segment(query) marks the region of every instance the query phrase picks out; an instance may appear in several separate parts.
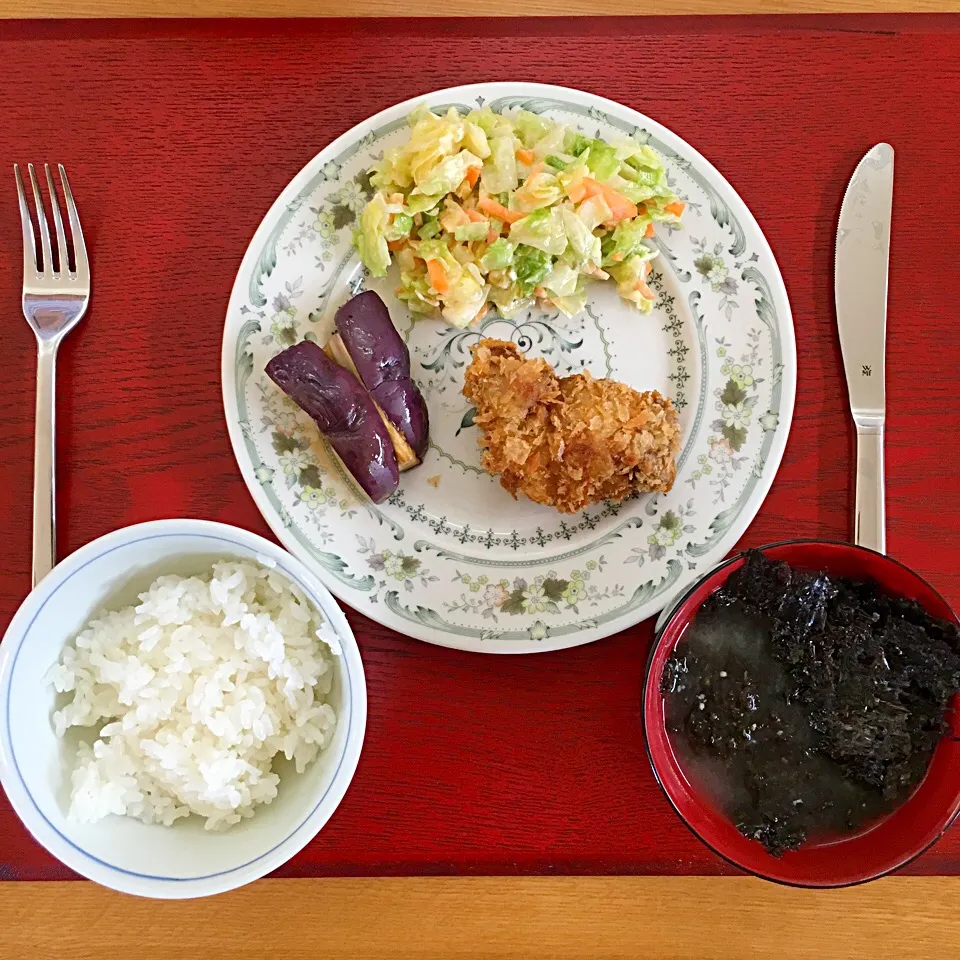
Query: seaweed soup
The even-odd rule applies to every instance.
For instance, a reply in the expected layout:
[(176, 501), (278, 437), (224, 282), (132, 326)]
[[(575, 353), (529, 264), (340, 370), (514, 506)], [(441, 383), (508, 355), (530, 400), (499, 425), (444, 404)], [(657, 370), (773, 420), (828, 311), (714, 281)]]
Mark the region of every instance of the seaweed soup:
[(728, 816), (744, 836), (757, 840), (775, 857), (806, 842), (861, 832), (905, 801), (925, 776), (936, 744), (946, 728), (944, 718), (952, 695), (960, 689), (960, 633), (955, 624), (929, 615), (915, 602), (887, 594), (874, 582), (860, 582), (797, 570), (752, 550), (745, 563), (705, 602), (666, 663), (661, 680), (667, 729), (678, 759), (689, 781)]

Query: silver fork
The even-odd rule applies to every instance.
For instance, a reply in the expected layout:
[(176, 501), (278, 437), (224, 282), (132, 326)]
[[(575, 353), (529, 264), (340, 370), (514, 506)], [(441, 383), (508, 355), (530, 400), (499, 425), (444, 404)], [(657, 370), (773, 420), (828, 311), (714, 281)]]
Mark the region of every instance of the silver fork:
[(24, 270), (22, 305), (24, 314), (36, 337), (38, 348), (34, 470), (32, 580), (35, 587), (55, 564), (55, 375), (57, 350), (62, 340), (86, 313), (90, 294), (90, 269), (77, 210), (65, 169), (58, 165), (63, 194), (66, 205), (73, 248), (72, 262), (58, 198), (49, 164), (44, 165), (57, 243), (58, 256), (55, 264), (44, 204), (32, 162), (28, 167), (41, 241), (39, 257), (24, 185), (19, 166), (14, 164), (23, 234)]

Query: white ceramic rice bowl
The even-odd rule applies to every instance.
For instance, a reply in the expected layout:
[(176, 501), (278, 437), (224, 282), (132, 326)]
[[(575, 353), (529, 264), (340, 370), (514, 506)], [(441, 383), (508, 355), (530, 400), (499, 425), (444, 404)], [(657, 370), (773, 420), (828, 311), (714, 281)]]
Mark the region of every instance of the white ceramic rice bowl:
[[(206, 521), (177, 519), (156, 521), (120, 529), (82, 547), (56, 567), (24, 601), (0, 643), (0, 781), (14, 809), (39, 843), (74, 871), (106, 886), (131, 894), (170, 899), (204, 896), (233, 889), (277, 869), (315, 836), (339, 805), (356, 769), (365, 729), (367, 704), (363, 667), (353, 633), (335, 600), (302, 563), (269, 541), (241, 529)], [(74, 747), (56, 736), (51, 720), (58, 698), (46, 674), (69, 642), (100, 609), (124, 607), (161, 574), (188, 575), (207, 571), (216, 559), (265, 561), (284, 572), (316, 605), (342, 645), (330, 700), (339, 717), (333, 741), (302, 774), (283, 771), (277, 800), (257, 808), (255, 816), (223, 832), (204, 831), (203, 820), (194, 816), (168, 827), (145, 824), (128, 817), (111, 816), (90, 825), (68, 820), (70, 776)]]

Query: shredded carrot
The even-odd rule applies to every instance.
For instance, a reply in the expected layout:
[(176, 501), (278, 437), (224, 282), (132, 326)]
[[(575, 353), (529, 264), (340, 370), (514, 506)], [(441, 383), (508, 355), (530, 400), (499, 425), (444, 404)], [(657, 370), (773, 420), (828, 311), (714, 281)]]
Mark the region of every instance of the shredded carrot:
[(648, 277), (651, 271), (651, 263), (647, 260), (643, 265), (642, 276), (644, 280)]
[(397, 240), (389, 241), (387, 245), (390, 251), (397, 252), (402, 249), (406, 244), (406, 238), (402, 238)]
[(392, 204), (403, 204), (404, 200), (403, 194), (399, 193), (395, 193), (389, 196), (389, 202)]
[(611, 255), (611, 260), (615, 262), (622, 262), (624, 258), (623, 253), (618, 252)]
[(541, 286), (537, 286), (534, 290), (535, 296), (539, 298), (546, 298), (546, 290)]
[(471, 189), (475, 186), (479, 178), (481, 172), (481, 168), (477, 166), (470, 166), (465, 173), (465, 178)]
[(439, 294), (446, 294), (449, 290), (449, 285), (444, 267), (440, 261), (431, 259), (426, 262), (428, 272), (431, 285)]
[[(625, 198), (611, 191), (611, 195), (605, 196), (606, 201), (610, 207), (615, 221), (624, 220), (631, 220), (637, 216), (636, 206), (631, 202)], [(612, 197), (619, 197), (617, 201), (611, 202)]]
[(587, 188), (582, 180), (571, 185), (567, 189), (567, 196), (575, 203), (579, 203), (587, 197)]
[(664, 210), (669, 213), (673, 214), (678, 217), (681, 216), (685, 209), (686, 204), (683, 202), (678, 200), (665, 205)]
[(644, 234), (645, 238), (652, 238), (655, 234), (654, 226), (652, 222), (648, 224), (648, 225)]
[(476, 209), (466, 209), (466, 213), (471, 222), (486, 222), (488, 218), (486, 217)]
[(613, 215), (609, 222), (614, 223), (622, 220), (635, 218), (638, 214), (638, 208), (635, 204), (609, 186), (599, 183), (591, 178), (584, 177), (583, 182), (587, 197), (600, 195), (607, 204)]
[(530, 180), (540, 172), (544, 169), (544, 162), (537, 162), (532, 166), (530, 171), (526, 179), (528, 181)]
[(499, 233), (491, 226), (487, 236), (486, 241), (488, 245), (493, 244), (499, 237)]
[(641, 280), (637, 285), (637, 289), (646, 300), (655, 300), (656, 296), (652, 289), (648, 286), (646, 282)]
[(528, 166), (533, 166), (535, 162), (535, 155), (533, 151), (528, 149), (518, 149), (516, 152), (516, 159), (520, 162)]
[(525, 214), (509, 210), (501, 204), (489, 197), (481, 197), (478, 203), (479, 208), (484, 212), (509, 224), (524, 218)]

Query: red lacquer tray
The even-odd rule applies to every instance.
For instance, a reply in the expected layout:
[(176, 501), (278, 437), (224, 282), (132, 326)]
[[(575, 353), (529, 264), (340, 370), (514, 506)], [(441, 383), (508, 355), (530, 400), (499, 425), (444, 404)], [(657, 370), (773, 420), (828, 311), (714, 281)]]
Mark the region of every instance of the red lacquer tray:
[[(209, 517), (270, 535), (244, 487), (230, 450), (220, 402), (219, 366), (222, 323), (232, 281), (251, 234), (280, 189), (320, 147), (364, 117), (407, 97), (471, 80), (523, 79), (576, 86), (626, 103), (671, 127), (715, 164), (750, 206), (775, 250), (791, 296), (800, 359), (794, 427), (779, 476), (744, 545), (794, 537), (841, 538), (848, 535), (852, 439), (832, 310), (832, 247), (840, 199), (852, 169), (868, 146), (885, 139), (897, 150), (888, 350), (888, 503), (890, 551), (933, 583), (953, 605), (960, 603), (960, 478), (953, 456), (960, 433), (960, 273), (956, 268), (960, 78), (960, 20), (953, 18), (839, 18), (642, 20), (4, 23), (0, 42), (0, 161), (63, 161), (71, 174), (94, 267), (94, 297), (89, 316), (62, 348), (59, 377), (60, 555), (119, 525), (168, 516)], [(367, 669), (371, 713), (361, 766), (343, 804), (317, 839), (282, 871), (284, 875), (511, 873), (721, 873), (730, 870), (686, 830), (655, 785), (642, 744), (639, 698), (651, 624), (582, 648), (531, 657), (485, 657), (438, 648), (395, 635), (351, 612)], [(29, 587), (34, 355), (33, 337), (19, 313), (21, 250), (13, 177), (0, 192), (0, 302), (5, 303), (0, 476), (0, 616), (4, 627)], [(38, 879), (71, 875), (33, 842), (0, 796), (0, 877)], [(954, 831), (908, 870), (919, 873), (960, 873), (960, 832)]]

